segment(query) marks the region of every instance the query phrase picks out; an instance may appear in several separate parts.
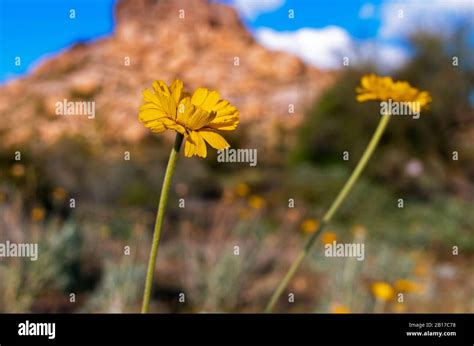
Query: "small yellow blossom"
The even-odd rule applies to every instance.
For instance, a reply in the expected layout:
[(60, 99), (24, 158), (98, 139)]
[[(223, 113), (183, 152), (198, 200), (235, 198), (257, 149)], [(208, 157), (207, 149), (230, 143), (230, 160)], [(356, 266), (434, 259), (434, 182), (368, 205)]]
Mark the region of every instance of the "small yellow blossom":
[(301, 225), (301, 228), (304, 233), (310, 234), (315, 232), (319, 226), (319, 221), (315, 219), (307, 219), (303, 221)]
[(143, 93), (145, 103), (140, 107), (139, 120), (153, 132), (160, 133), (168, 129), (173, 130), (183, 135), (185, 140), (184, 153), (186, 157), (198, 156), (203, 158), (207, 157), (207, 149), (206, 142), (212, 147), (219, 150), (228, 148), (230, 144), (216, 131), (230, 131), (235, 129), (239, 122), (239, 112), (229, 101), (223, 100), (217, 91), (211, 91), (205, 88), (197, 88), (192, 95), (185, 91), (183, 82), (175, 79), (169, 87), (162, 81), (154, 81), (153, 86), (153, 91), (146, 89)]
[(376, 282), (372, 284), (371, 289), (373, 294), (376, 298), (381, 300), (384, 301), (388, 301), (393, 299), (395, 294), (393, 287), (389, 284), (385, 282)]
[(403, 303), (396, 303), (393, 308), (393, 311), (397, 313), (402, 313), (406, 312), (407, 309), (405, 304)]
[(256, 195), (253, 195), (249, 197), (249, 201), (248, 202), (250, 207), (254, 209), (262, 209), (266, 204), (265, 200), (260, 196)]
[(332, 304), (330, 311), (331, 313), (338, 314), (346, 314), (352, 312), (348, 308), (341, 304), (335, 303), (337, 304)]
[(248, 185), (244, 183), (240, 183), (236, 185), (235, 190), (236, 194), (241, 197), (245, 197), (246, 196), (250, 193), (250, 189)]
[(324, 244), (331, 244), (335, 241), (337, 241), (337, 235), (335, 232), (331, 231), (325, 231), (321, 236), (321, 242)]
[(356, 88), (357, 96), (357, 101), (362, 102), (372, 100), (386, 101), (390, 99), (394, 101), (403, 102), (418, 102), (421, 110), (427, 108), (432, 99), (430, 95), (427, 91), (421, 91), (413, 87), (407, 81), (393, 81), (391, 77), (381, 77), (374, 74), (370, 74), (362, 77), (360, 86)]
[(66, 196), (66, 192), (64, 188), (60, 187), (56, 187), (53, 191), (52, 195), (55, 200), (60, 201), (64, 200)]
[(24, 165), (19, 163), (14, 163), (16, 164), (13, 164), (10, 171), (12, 176), (19, 178), (25, 175), (25, 167)]
[(34, 207), (31, 212), (31, 217), (34, 222), (37, 222), (43, 220), (45, 216), (45, 209), (41, 207)]
[(423, 291), (423, 287), (419, 284), (409, 280), (405, 279), (399, 279), (394, 282), (394, 286), (397, 291), (410, 293), (411, 292), (421, 292)]
[(352, 232), (355, 237), (361, 238), (365, 237), (365, 236), (367, 232), (366, 228), (362, 225), (359, 224), (355, 225), (354, 226), (352, 229)]
[(414, 273), (416, 276), (423, 277), (427, 275), (429, 270), (428, 266), (425, 264), (419, 264), (415, 266)]

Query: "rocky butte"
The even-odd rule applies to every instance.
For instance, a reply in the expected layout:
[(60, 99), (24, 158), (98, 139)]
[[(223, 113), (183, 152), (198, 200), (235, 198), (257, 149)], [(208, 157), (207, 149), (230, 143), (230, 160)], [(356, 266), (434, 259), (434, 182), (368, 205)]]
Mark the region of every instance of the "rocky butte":
[[(190, 89), (202, 86), (218, 89), (225, 98), (231, 100), (240, 110), (242, 126), (248, 127), (250, 140), (269, 147), (279, 139), (273, 130), (278, 123), (289, 127), (298, 125), (307, 107), (324, 87), (332, 80), (331, 74), (304, 64), (299, 58), (286, 53), (269, 51), (258, 44), (242, 23), (237, 12), (229, 6), (203, 0), (190, 1), (124, 0), (117, 3), (115, 11), (116, 27), (113, 35), (87, 44), (79, 44), (42, 63), (29, 75), (0, 87), (0, 137), (0, 146), (10, 147), (33, 141), (46, 146), (53, 145), (65, 132), (69, 135), (99, 136), (102, 143), (135, 142), (150, 134), (137, 120), (137, 111), (142, 99), (141, 92), (157, 78), (169, 82), (175, 78), (181, 78)], [(65, 99), (75, 101), (94, 101), (96, 108), (95, 121), (88, 121), (87, 117), (64, 117), (56, 114), (55, 104)]]

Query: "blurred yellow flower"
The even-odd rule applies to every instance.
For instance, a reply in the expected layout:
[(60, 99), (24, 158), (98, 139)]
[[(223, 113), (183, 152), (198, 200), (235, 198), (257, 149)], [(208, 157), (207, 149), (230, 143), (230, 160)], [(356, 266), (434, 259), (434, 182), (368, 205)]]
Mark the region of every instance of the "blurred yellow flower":
[(346, 314), (351, 312), (348, 308), (343, 305), (336, 303), (337, 304), (332, 304), (330, 311), (331, 313), (340, 314)]
[(307, 219), (303, 221), (301, 225), (301, 228), (304, 233), (310, 234), (315, 232), (319, 226), (319, 221), (315, 219)]
[(393, 299), (395, 294), (393, 287), (389, 284), (385, 282), (376, 282), (372, 284), (371, 289), (373, 294), (376, 298), (381, 300), (384, 301), (388, 301)]
[(24, 165), (19, 163), (14, 163), (16, 164), (13, 164), (10, 171), (11, 175), (18, 178), (24, 176), (25, 174), (25, 167)]
[(248, 202), (250, 207), (254, 209), (261, 209), (264, 207), (265, 207), (266, 202), (265, 201), (261, 196), (256, 195), (252, 195), (251, 197), (250, 195)]
[(250, 193), (250, 189), (248, 185), (244, 183), (240, 183), (236, 185), (235, 190), (236, 194), (241, 197), (245, 197), (246, 196)]
[(405, 279), (399, 279), (394, 282), (394, 286), (397, 291), (410, 293), (411, 292), (422, 292), (423, 290), (423, 286), (419, 284), (409, 280)]
[(429, 270), (428, 266), (426, 264), (422, 263), (423, 264), (417, 264), (415, 268), (414, 269), (414, 274), (419, 277), (423, 277), (427, 275)]
[(34, 207), (31, 212), (31, 217), (34, 222), (37, 222), (43, 220), (45, 216), (45, 209), (41, 207)]
[(354, 225), (353, 229), (352, 227), (352, 232), (355, 237), (361, 237), (359, 238), (365, 237), (366, 233), (367, 233), (366, 229), (363, 225), (357, 224), (358, 225)]
[(183, 82), (175, 79), (169, 87), (162, 81), (154, 81), (153, 86), (153, 92), (147, 88), (143, 93), (145, 103), (140, 107), (139, 120), (153, 132), (160, 133), (170, 129), (182, 134), (185, 139), (184, 153), (186, 157), (198, 156), (205, 158), (207, 154), (206, 142), (212, 147), (219, 150), (230, 147), (227, 142), (216, 130), (227, 131), (234, 130), (239, 122), (239, 112), (229, 101), (223, 100), (217, 91), (211, 91), (205, 88), (197, 88), (192, 96), (185, 91)]
[(335, 232), (331, 231), (325, 231), (321, 236), (321, 240), (323, 244), (331, 244), (335, 241), (337, 241), (337, 235)]
[(429, 103), (432, 101), (430, 94), (426, 91), (421, 91), (413, 87), (407, 81), (400, 81), (394, 82), (391, 77), (381, 77), (374, 74), (370, 74), (362, 77), (360, 86), (356, 88), (357, 96), (357, 101), (362, 102), (370, 100), (377, 100), (386, 101), (390, 99), (394, 101), (407, 102), (418, 102), (420, 106), (420, 110), (428, 107)]
[(66, 196), (66, 192), (64, 188), (60, 187), (56, 187), (53, 191), (53, 193), (52, 194), (54, 199), (60, 201), (64, 200)]
[(394, 303), (393, 311), (397, 313), (402, 313), (406, 312), (406, 308), (407, 309), (405, 304), (403, 303), (396, 303), (395, 305)]

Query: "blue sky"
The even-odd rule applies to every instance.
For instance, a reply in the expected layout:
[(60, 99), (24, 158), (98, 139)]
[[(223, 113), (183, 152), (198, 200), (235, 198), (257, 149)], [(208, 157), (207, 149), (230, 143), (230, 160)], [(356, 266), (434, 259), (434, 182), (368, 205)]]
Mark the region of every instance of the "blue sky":
[[(318, 28), (322, 28), (333, 25), (342, 27), (358, 38), (372, 38), (376, 36), (380, 21), (377, 17), (368, 18), (367, 20), (361, 21), (359, 17), (360, 9), (367, 4), (371, 4), (375, 10), (382, 2), (381, 0), (368, 1), (364, 0), (354, 0), (350, 1), (338, 0), (322, 0), (318, 1), (312, 0), (288, 0), (286, 1), (274, 1), (274, 6), (272, 10), (271, 6), (267, 12), (261, 9), (249, 10), (245, 10), (241, 11), (246, 22), (250, 28), (270, 27), (277, 31), (292, 31), (307, 27)], [(294, 18), (290, 20), (287, 13), (290, 9), (294, 11)], [(229, 3), (238, 4), (239, 1), (222, 1)]]
[[(26, 72), (42, 59), (51, 54), (56, 54), (76, 43), (89, 41), (111, 33), (114, 27), (114, 23), (112, 15), (114, 0), (0, 0), (0, 82), (20, 76)], [(69, 18), (71, 14), (75, 14), (75, 18)], [(20, 62), (19, 66), (15, 62)], [(19, 57), (20, 61), (15, 59)]]
[[(434, 31), (448, 31), (459, 19), (474, 18), (473, 0), (261, 0), (212, 0), (230, 4), (236, 8), (247, 26), (261, 44), (271, 49), (288, 51), (299, 56), (307, 62), (321, 68), (337, 68), (341, 66), (342, 57), (347, 56), (353, 61), (369, 56), (375, 56), (383, 68), (396, 68), (405, 61), (409, 53), (403, 43), (403, 37), (418, 26)], [(114, 28), (113, 9), (116, 0), (0, 0), (0, 83), (18, 77), (30, 70), (41, 60), (66, 49), (76, 42), (87, 42), (113, 33)], [(75, 18), (71, 18), (71, 10), (75, 11)], [(18, 61), (17, 56), (22, 60), (18, 67)]]

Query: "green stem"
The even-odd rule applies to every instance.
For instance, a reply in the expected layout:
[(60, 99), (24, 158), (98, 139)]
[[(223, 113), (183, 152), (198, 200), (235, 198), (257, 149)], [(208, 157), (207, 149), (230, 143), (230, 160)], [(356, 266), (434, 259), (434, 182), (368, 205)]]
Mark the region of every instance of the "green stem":
[(155, 266), (159, 243), (162, 224), (172, 178), (175, 168), (178, 155), (183, 139), (183, 134), (177, 133), (174, 145), (171, 151), (166, 170), (161, 192), (157, 214), (155, 223), (153, 239), (150, 254), (147, 272), (142, 308), (142, 313), (147, 313), (149, 309), (150, 298)]
[(293, 277), (306, 256), (308, 254), (316, 240), (322, 232), (324, 228), (330, 221), (339, 208), (342, 203), (346, 198), (362, 172), (376, 148), (385, 129), (390, 119), (390, 115), (383, 115), (380, 120), (376, 130), (357, 165), (349, 178), (323, 217), (322, 221), (315, 232), (311, 236), (306, 243), (303, 249), (299, 254), (297, 258), (292, 264), (285, 276), (276, 289), (265, 309), (265, 312), (271, 312), (275, 305)]

